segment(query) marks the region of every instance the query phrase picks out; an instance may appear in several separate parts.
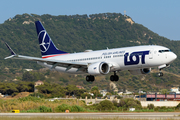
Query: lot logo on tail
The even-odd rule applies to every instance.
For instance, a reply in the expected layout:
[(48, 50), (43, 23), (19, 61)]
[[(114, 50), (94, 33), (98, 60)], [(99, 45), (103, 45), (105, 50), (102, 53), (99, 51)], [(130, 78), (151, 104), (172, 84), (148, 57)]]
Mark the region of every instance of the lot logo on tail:
[(49, 49), (51, 41), (51, 40), (47, 34), (48, 33), (44, 30), (42, 30), (39, 34), (38, 38), (39, 36), (39, 40), (42, 40), (38, 42), (41, 42), (39, 43), (40, 45), (41, 52), (45, 52)]

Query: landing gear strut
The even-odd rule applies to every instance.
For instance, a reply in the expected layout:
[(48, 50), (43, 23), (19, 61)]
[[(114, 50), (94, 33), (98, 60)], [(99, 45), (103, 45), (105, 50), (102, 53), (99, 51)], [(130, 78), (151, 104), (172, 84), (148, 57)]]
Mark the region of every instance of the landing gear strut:
[(93, 82), (95, 79), (95, 77), (91, 75), (87, 75), (86, 77), (86, 81), (89, 82)]
[(119, 79), (120, 78), (116, 75), (116, 71), (114, 71), (114, 75), (111, 75), (110, 78), (111, 81), (118, 81)]
[(163, 72), (162, 74), (161, 70), (170, 66), (169, 64), (164, 64), (160, 66), (158, 66), (159, 71), (158, 75), (159, 77), (163, 76)]

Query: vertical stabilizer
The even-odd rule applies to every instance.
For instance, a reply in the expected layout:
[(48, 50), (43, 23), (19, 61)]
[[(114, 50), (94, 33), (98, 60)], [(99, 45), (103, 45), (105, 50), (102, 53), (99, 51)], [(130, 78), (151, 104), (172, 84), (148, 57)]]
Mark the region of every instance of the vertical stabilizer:
[(38, 37), (40, 48), (42, 56), (42, 58), (47, 58), (56, 56), (61, 55), (67, 54), (69, 53), (60, 50), (56, 48), (56, 47), (48, 34), (43, 26), (40, 21), (36, 21), (36, 23), (35, 21), (36, 29)]

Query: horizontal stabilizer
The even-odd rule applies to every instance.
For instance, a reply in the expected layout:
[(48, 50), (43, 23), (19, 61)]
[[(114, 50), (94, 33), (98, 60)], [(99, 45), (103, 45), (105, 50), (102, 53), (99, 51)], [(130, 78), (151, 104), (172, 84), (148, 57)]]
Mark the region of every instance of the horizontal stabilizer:
[(3, 40), (7, 47), (11, 53), (11, 55), (16, 55), (16, 54), (7, 43)]
[(12, 55), (10, 56), (9, 56), (3, 59), (7, 59), (12, 58), (16, 55)]

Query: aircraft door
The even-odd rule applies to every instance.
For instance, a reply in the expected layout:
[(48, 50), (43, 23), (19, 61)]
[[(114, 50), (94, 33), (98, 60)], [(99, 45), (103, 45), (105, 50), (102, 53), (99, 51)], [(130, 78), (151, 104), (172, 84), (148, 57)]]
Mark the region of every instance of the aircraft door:
[(165, 53), (165, 57), (167, 60), (167, 53)]
[(153, 51), (155, 50), (151, 49), (149, 53), (149, 59), (153, 59)]

